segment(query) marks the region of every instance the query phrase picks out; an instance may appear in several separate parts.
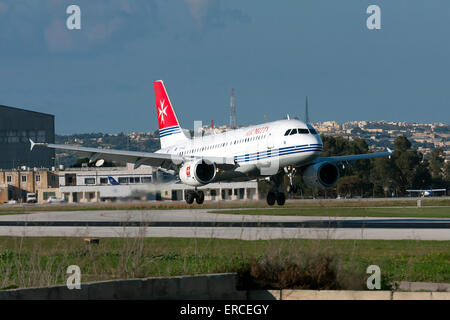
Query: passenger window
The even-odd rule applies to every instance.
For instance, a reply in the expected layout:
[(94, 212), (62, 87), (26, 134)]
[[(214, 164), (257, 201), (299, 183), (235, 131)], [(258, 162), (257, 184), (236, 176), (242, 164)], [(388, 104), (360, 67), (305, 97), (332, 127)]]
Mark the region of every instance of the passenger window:
[(299, 128), (298, 131), (299, 134), (309, 134), (309, 133), (308, 129), (305, 129)]
[(289, 129), (285, 132), (284, 136), (288, 136), (291, 131), (291, 129)]
[(289, 134), (292, 135), (297, 134), (297, 129), (292, 129), (291, 133)]

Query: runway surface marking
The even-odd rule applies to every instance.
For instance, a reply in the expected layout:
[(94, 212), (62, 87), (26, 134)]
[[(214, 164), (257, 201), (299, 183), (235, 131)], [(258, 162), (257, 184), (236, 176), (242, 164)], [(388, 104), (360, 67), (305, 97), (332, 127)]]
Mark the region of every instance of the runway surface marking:
[(450, 219), (380, 219), (372, 220), (366, 219), (364, 220), (330, 220), (291, 222), (270, 222), (264, 221), (254, 222), (242, 221), (238, 222), (222, 221), (0, 221), (0, 227), (175, 227), (218, 227), (223, 228), (227, 227), (236, 228), (356, 228), (360, 228), (411, 229), (450, 229)]
[(139, 236), (150, 237), (177, 237), (220, 238), (250, 240), (286, 238), (311, 239), (371, 239), (394, 240), (450, 240), (450, 218), (390, 218), (302, 216), (250, 215), (218, 214), (210, 213), (211, 209), (194, 209), (190, 210), (109, 210), (45, 212), (0, 216), (0, 236), (39, 237), (43, 236), (62, 237), (135, 237)]

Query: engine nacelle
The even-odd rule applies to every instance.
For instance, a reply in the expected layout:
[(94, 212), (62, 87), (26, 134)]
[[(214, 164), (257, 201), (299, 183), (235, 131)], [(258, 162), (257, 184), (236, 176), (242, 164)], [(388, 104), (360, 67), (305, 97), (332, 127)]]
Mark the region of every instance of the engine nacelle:
[(336, 184), (339, 178), (339, 170), (337, 166), (333, 163), (329, 162), (321, 162), (311, 165), (304, 171), (303, 176), (303, 180), (308, 187), (315, 188), (324, 189), (328, 187), (331, 187)]
[(215, 164), (200, 159), (193, 161), (184, 163), (181, 167), (179, 171), (179, 176), (181, 181), (185, 184), (192, 186), (199, 186), (207, 184), (213, 181), (215, 177), (216, 173), (216, 168)]

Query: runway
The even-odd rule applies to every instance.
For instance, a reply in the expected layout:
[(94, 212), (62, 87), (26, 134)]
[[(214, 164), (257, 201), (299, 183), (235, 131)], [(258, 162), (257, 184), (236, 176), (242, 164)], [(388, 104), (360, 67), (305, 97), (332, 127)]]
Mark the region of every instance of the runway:
[(194, 210), (148, 210), (128, 211), (114, 210), (43, 212), (28, 214), (0, 216), (0, 236), (53, 236), (76, 237), (133, 237), (137, 236), (152, 237), (180, 237), (219, 238), (248, 240), (290, 238), (315, 239), (362, 239), (409, 240), (450, 240), (450, 219), (402, 218), (308, 217), (293, 216), (243, 215), (209, 213), (210, 209), (198, 209)]

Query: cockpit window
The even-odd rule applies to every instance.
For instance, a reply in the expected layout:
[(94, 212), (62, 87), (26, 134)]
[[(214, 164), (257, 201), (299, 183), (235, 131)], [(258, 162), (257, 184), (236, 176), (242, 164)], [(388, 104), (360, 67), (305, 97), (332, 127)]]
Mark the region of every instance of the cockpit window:
[(317, 134), (317, 132), (311, 127), (309, 127), (309, 130), (305, 128), (299, 128), (289, 129), (285, 132), (284, 136), (299, 134), (309, 134), (309, 133), (313, 134)]

